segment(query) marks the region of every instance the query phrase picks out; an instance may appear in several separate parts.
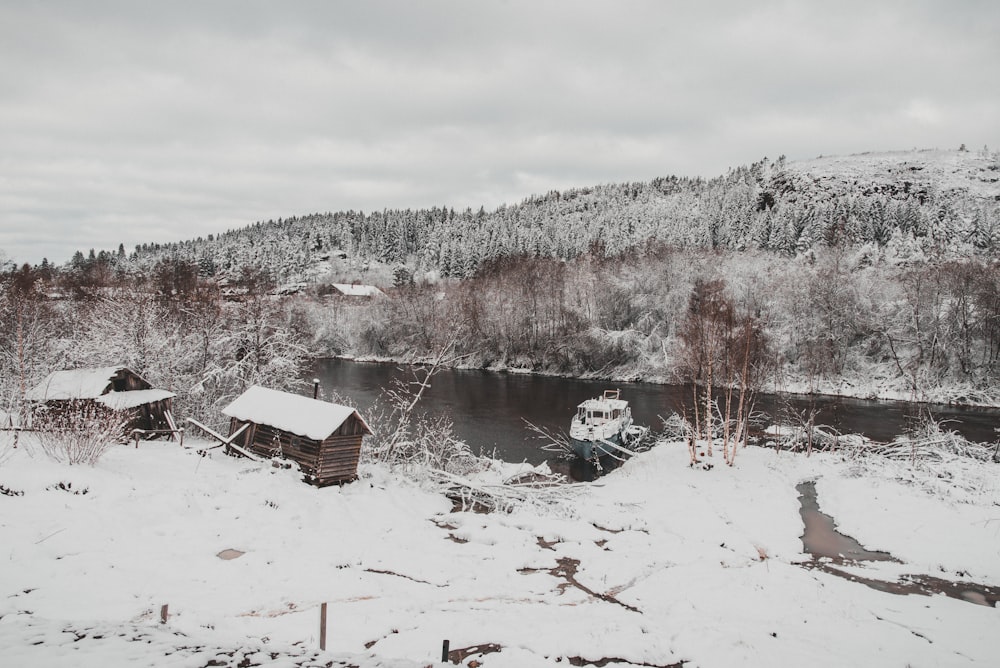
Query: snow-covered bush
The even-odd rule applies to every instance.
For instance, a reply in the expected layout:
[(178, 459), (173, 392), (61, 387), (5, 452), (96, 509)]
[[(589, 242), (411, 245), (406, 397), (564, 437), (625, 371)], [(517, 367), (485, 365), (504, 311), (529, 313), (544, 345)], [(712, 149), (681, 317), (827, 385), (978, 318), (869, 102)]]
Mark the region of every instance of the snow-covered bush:
[(43, 409), (35, 418), (37, 440), (46, 456), (57, 462), (69, 464), (85, 464), (93, 466), (113, 444), (126, 440), (129, 417), (126, 413), (113, 411), (96, 403), (80, 401), (55, 409)]
[(429, 387), (431, 378), (450, 355), (453, 346), (449, 345), (440, 351), (432, 364), (423, 368), (414, 368), (412, 383), (399, 381), (385, 392), (382, 402), (371, 410), (372, 424), (387, 425), (365, 440), (362, 451), (362, 460), (370, 462), (378, 462), (402, 469), (412, 476), (423, 478), (433, 471), (443, 471), (458, 475), (466, 475), (479, 468), (479, 461), (467, 444), (454, 436), (452, 420), (446, 417), (432, 417), (418, 412), (417, 408), (424, 391)]
[(934, 495), (950, 498), (963, 503), (975, 503), (983, 499), (995, 499), (1000, 490), (1000, 467), (994, 458), (997, 445), (970, 442), (956, 432), (945, 429), (941, 422), (925, 417), (909, 432), (886, 444), (866, 442), (854, 446), (847, 450), (856, 474), (875, 473), (917, 486)]
[[(427, 472), (437, 470), (459, 475), (466, 475), (479, 469), (479, 460), (465, 442), (455, 437), (451, 419), (421, 415), (409, 420), (393, 434), (384, 439), (373, 437), (366, 439), (363, 455), (368, 461), (377, 461), (402, 470), (414, 477), (422, 477)], [(399, 435), (394, 440), (392, 435)]]

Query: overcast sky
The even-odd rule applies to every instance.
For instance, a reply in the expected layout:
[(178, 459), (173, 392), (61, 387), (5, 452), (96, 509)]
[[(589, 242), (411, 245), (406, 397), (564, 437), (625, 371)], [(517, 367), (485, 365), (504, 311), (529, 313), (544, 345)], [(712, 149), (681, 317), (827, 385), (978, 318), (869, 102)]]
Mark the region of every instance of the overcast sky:
[(441, 206), (491, 208), (549, 190), (670, 175), (715, 177), (732, 167), (783, 154), (793, 161), (822, 155), (915, 148), (1000, 147), (1000, 1), (812, 2), (464, 1), (164, 2), (68, 0), (0, 3), (0, 255), (19, 262), (66, 262), (74, 252), (205, 236), (261, 220), (324, 211)]

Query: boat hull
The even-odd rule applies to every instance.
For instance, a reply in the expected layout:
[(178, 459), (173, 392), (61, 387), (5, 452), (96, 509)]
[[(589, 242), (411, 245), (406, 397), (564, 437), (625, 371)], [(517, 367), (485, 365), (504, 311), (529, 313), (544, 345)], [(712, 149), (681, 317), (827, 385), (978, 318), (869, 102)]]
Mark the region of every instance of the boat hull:
[[(590, 460), (610, 455), (618, 458), (622, 458), (622, 452), (616, 448), (607, 445), (599, 440), (586, 440), (571, 438), (571, 444), (573, 453), (581, 459)], [(621, 433), (616, 433), (604, 440), (619, 446), (623, 446), (623, 439)]]

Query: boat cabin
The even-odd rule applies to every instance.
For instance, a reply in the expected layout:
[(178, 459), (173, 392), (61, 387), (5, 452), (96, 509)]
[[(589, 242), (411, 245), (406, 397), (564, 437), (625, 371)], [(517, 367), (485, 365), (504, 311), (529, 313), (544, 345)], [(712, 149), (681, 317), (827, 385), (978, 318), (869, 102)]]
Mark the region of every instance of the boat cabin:
[(620, 390), (605, 390), (603, 396), (595, 399), (590, 399), (582, 403), (578, 407), (576, 418), (580, 424), (597, 426), (611, 422), (621, 421), (629, 412), (628, 403), (620, 398)]

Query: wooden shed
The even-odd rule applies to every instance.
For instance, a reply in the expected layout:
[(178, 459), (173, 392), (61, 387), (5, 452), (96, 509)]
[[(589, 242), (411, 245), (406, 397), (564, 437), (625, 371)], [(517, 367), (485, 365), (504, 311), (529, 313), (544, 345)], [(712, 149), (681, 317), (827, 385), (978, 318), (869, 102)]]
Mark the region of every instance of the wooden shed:
[(356, 479), (363, 436), (374, 433), (354, 408), (253, 385), (222, 411), (231, 419), (230, 436), (246, 424), (250, 426), (233, 441), (254, 454), (265, 457), (279, 456), (298, 462), (307, 482), (319, 486), (341, 483)]
[(46, 378), (25, 394), (27, 400), (48, 406), (49, 410), (64, 411), (75, 405), (95, 404), (116, 412), (128, 412), (130, 416), (127, 429), (156, 430), (172, 430), (172, 400), (177, 395), (166, 390), (156, 389), (147, 381), (124, 365), (106, 367), (71, 369), (50, 373)]

